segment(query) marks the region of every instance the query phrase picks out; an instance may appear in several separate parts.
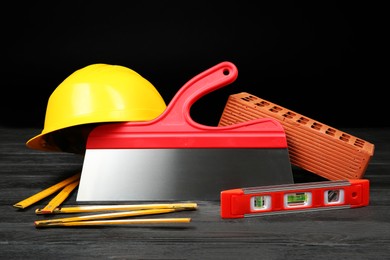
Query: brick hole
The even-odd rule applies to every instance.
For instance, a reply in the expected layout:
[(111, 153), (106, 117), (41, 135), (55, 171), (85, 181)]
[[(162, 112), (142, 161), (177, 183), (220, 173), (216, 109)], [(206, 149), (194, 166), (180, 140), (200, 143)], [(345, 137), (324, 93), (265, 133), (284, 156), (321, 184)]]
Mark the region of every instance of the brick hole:
[(320, 130), (322, 126), (322, 125), (316, 122), (314, 122), (311, 126), (311, 128), (318, 130)]
[(265, 106), (269, 106), (269, 103), (264, 101), (259, 102), (255, 103), (256, 106), (265, 107)]
[(350, 138), (350, 136), (345, 134), (342, 134), (339, 139), (343, 141), (348, 142)]
[(297, 122), (303, 124), (307, 124), (309, 120), (306, 118), (302, 117), (298, 119)]
[(253, 96), (249, 96), (241, 98), (243, 100), (248, 102), (256, 100), (257, 98)]
[(285, 113), (283, 116), (287, 118), (292, 119), (294, 117), (295, 117), (296, 114), (289, 111), (290, 112)]
[(363, 148), (363, 147), (365, 143), (366, 142), (360, 139), (356, 139), (354, 145), (359, 147)]
[(328, 128), (325, 133), (332, 136), (335, 136), (336, 130), (331, 128)]
[(282, 108), (275, 106), (274, 106), (268, 110), (275, 113), (277, 113), (282, 110)]

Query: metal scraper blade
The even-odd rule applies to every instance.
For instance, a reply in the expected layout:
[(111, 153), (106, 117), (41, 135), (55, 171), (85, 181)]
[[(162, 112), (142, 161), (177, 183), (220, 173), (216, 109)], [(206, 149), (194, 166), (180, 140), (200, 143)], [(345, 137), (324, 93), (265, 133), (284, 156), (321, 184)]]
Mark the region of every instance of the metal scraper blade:
[(127, 201), (131, 200), (138, 201), (174, 200), (218, 200), (222, 190), (251, 186), (282, 184), (293, 184), (293, 177), (287, 149), (91, 149), (87, 151), (84, 163), (77, 197), (77, 201)]
[(285, 132), (281, 124), (274, 119), (258, 119), (229, 126), (219, 127), (206, 126), (193, 121), (190, 114), (191, 105), (204, 95), (214, 90), (227, 85), (237, 78), (237, 68), (231, 62), (223, 62), (193, 77), (178, 91), (162, 114), (153, 120), (142, 122), (122, 122), (99, 125), (90, 132), (86, 146), (86, 152), (78, 192), (77, 201), (169, 200), (209, 200), (218, 199), (221, 190), (255, 185), (280, 184), (288, 184), (293, 182)]

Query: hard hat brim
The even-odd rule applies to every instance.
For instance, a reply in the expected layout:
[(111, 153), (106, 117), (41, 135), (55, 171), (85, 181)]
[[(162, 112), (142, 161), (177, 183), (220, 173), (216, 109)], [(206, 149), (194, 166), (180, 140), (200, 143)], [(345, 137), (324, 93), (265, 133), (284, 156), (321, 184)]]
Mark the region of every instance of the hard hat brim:
[(30, 139), (26, 142), (26, 146), (31, 149), (39, 150), (44, 151), (50, 152), (57, 151), (62, 151), (57, 147), (52, 145), (47, 142), (46, 143), (45, 136), (50, 133), (41, 133)]

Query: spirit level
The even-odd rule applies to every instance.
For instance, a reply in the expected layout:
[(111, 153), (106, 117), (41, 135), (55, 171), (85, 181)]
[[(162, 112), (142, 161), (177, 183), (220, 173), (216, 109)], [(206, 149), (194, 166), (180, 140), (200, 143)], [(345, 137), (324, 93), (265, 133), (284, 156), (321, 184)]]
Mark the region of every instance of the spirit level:
[(369, 202), (369, 180), (365, 179), (356, 179), (351, 180), (327, 181), (296, 184), (276, 185), (225, 190), (221, 192), (220, 196), (221, 204), (221, 218), (235, 218), (252, 217), (266, 215), (313, 211), (337, 209), (352, 208), (367, 206)]

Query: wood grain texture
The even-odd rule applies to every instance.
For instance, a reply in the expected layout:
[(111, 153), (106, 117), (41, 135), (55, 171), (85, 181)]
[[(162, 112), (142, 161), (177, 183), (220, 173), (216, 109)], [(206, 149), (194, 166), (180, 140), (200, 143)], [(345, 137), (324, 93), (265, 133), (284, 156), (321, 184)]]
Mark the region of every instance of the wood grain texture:
[[(64, 179), (81, 169), (83, 159), (77, 155), (58, 153), (48, 153), (31, 150), (25, 147), (25, 142), (40, 131), (36, 129), (0, 128), (0, 212), (0, 254), (2, 259), (176, 259), (343, 259), (389, 259), (390, 231), (390, 128), (356, 129), (345, 129), (350, 133), (369, 141), (375, 144), (375, 153), (364, 177), (370, 180), (370, 205), (362, 208), (300, 213), (231, 220), (221, 219), (219, 215), (219, 201), (194, 201), (199, 204), (196, 211), (185, 211), (168, 214), (167, 217), (191, 217), (191, 223), (130, 226), (76, 227), (37, 229), (33, 221), (53, 217), (36, 215), (34, 209), (44, 207), (51, 199), (45, 199), (23, 210), (14, 208), (12, 205)], [(318, 180), (312, 174), (295, 169), (294, 176), (299, 182)], [(76, 190), (64, 203), (64, 205), (76, 205)]]

